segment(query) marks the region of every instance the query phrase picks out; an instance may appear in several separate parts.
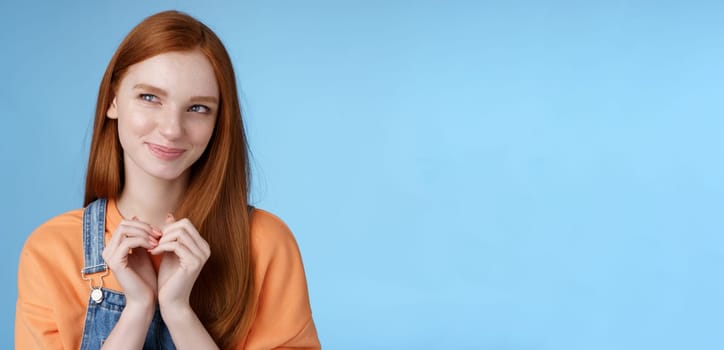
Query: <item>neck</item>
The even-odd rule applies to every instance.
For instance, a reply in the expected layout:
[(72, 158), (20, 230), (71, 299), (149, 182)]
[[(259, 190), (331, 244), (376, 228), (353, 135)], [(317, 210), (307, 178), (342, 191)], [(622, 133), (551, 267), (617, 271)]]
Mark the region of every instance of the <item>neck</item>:
[(187, 176), (182, 176), (176, 180), (170, 181), (148, 176), (142, 176), (142, 178), (131, 179), (127, 177), (125, 182), (123, 191), (117, 201), (117, 205), (118, 209), (124, 218), (129, 219), (135, 216), (140, 220), (156, 227), (161, 227), (165, 224), (168, 213), (174, 213), (186, 189), (187, 183)]

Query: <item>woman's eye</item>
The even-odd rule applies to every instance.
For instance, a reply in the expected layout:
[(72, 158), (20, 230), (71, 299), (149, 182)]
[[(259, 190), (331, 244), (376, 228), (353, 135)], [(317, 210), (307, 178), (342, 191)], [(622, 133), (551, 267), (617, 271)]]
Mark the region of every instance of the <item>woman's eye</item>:
[(194, 105), (187, 109), (191, 112), (207, 113), (211, 111), (209, 107), (202, 105)]
[(154, 95), (150, 94), (140, 94), (139, 97), (140, 98), (145, 101), (151, 102), (155, 102), (157, 99), (158, 98)]

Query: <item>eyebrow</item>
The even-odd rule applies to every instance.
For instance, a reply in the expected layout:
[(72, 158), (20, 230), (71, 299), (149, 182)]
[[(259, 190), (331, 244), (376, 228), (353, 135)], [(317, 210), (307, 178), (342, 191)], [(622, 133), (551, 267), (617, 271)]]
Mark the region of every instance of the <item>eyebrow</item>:
[[(140, 83), (133, 86), (133, 90), (144, 90), (159, 96), (164, 97), (168, 96), (168, 93), (164, 90), (158, 87), (146, 84)], [(202, 102), (218, 104), (218, 98), (211, 96), (195, 96), (190, 99), (191, 102)]]

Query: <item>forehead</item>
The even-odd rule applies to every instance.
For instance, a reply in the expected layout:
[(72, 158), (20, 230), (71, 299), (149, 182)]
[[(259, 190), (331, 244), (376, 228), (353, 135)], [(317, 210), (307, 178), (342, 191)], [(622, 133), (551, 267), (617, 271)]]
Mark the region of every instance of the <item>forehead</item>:
[(130, 89), (139, 84), (151, 85), (166, 91), (169, 95), (181, 98), (195, 96), (213, 96), (218, 98), (219, 94), (217, 81), (211, 63), (200, 50), (169, 52), (150, 57), (129, 67), (120, 84), (121, 90)]

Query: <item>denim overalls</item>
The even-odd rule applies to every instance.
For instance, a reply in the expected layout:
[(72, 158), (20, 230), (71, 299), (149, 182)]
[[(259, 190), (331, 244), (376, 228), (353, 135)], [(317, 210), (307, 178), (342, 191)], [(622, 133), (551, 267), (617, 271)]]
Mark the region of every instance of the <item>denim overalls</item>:
[[(108, 269), (102, 257), (104, 246), (106, 199), (102, 198), (89, 204), (84, 211), (83, 218), (83, 239), (85, 266), (81, 272), (81, 276), (90, 283), (91, 288), (83, 334), (81, 349), (99, 349), (118, 321), (126, 301), (123, 294), (103, 288), (103, 277), (108, 275)], [(143, 349), (175, 349), (171, 336), (162, 319), (158, 308), (156, 308), (154, 316), (149, 327)], [(92, 279), (87, 276), (95, 273), (104, 272), (100, 277), (98, 285), (94, 285)]]

